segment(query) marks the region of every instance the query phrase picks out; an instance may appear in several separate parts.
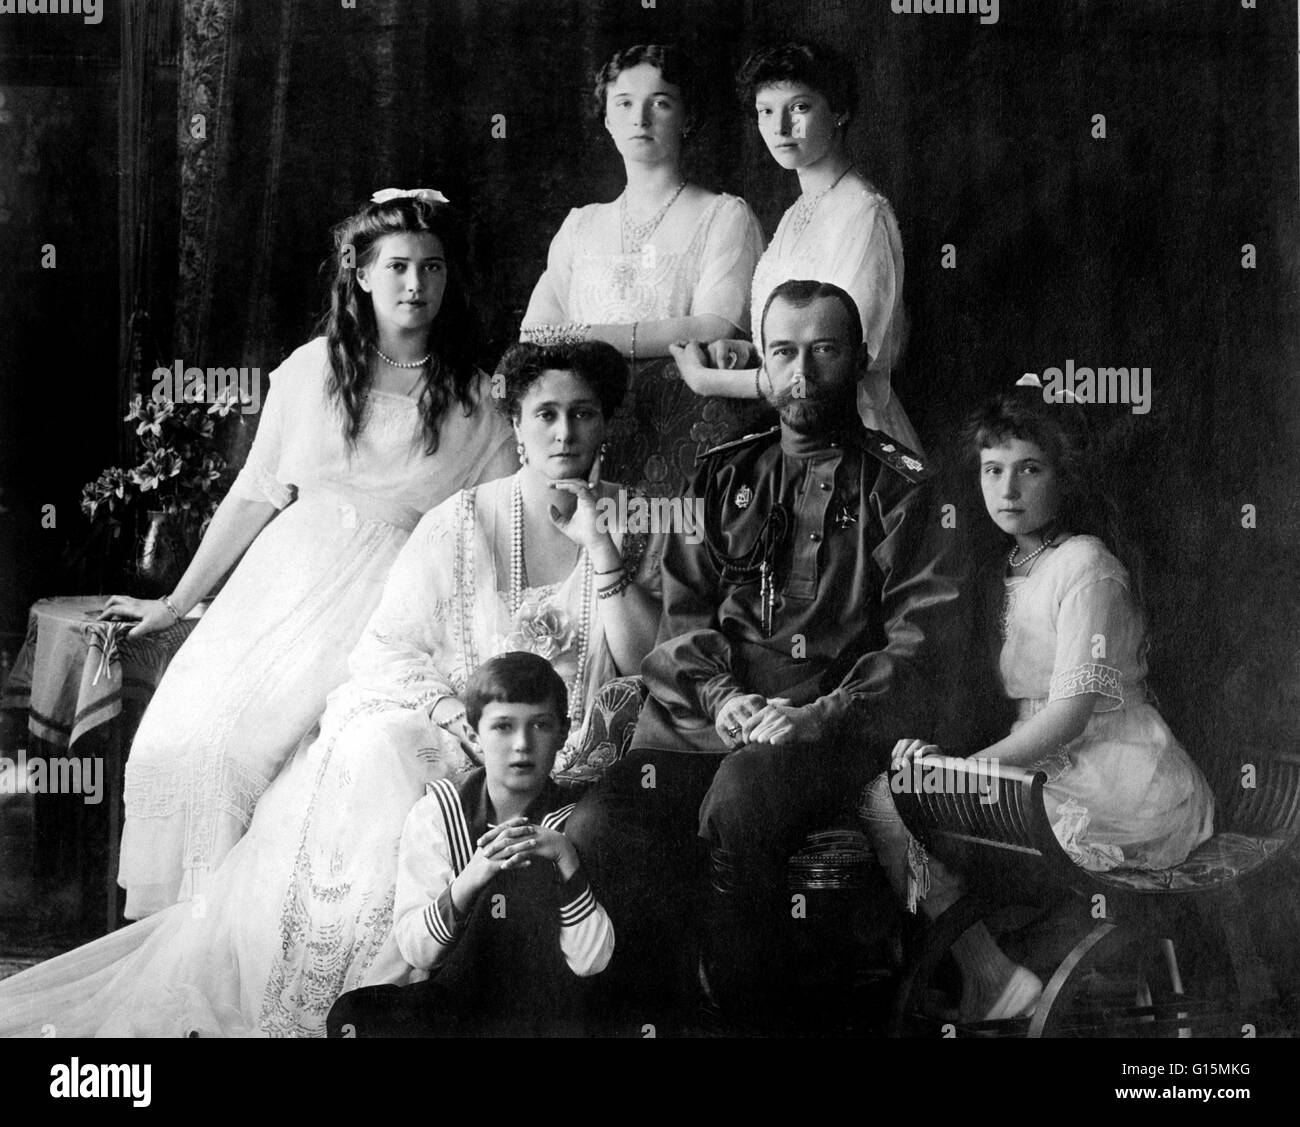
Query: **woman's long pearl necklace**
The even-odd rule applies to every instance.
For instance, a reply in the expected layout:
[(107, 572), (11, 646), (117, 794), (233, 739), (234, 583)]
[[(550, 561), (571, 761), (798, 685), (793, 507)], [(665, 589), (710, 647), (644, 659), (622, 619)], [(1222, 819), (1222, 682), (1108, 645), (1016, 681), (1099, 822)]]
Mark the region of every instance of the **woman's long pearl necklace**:
[[(588, 641), (592, 617), (593, 567), (589, 554), (582, 548), (580, 555), (582, 570), (581, 588), (582, 592), (582, 607), (579, 625), (578, 651), (575, 675), (569, 689), (569, 716), (572, 724), (580, 725), (585, 711), (583, 699), (584, 679), (588, 653)], [(522, 492), (518, 475), (513, 482), (512, 497), (511, 571), (509, 597), (512, 617), (517, 615), (523, 600), (523, 592), (527, 585), (524, 551), (524, 526)]]

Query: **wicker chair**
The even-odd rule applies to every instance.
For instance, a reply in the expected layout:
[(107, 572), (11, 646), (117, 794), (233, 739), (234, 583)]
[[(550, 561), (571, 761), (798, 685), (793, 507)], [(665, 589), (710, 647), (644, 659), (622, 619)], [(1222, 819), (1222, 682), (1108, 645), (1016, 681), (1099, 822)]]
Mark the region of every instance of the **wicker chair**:
[[(993, 766), (1000, 792), (993, 803), (981, 799), (991, 765), (938, 756), (943, 783), (931, 793), (896, 793), (893, 800), (908, 829), (926, 848), (960, 868), (970, 891), (928, 927), (897, 992), (892, 1030), (897, 1035), (936, 1030), (934, 1020), (920, 1016), (924, 996), (950, 945), (972, 924), (1010, 905), (1062, 904), (1084, 933), (1050, 976), (1032, 1020), (974, 1026), (943, 1025), (942, 1033), (1023, 1033), (1035, 1037), (1105, 1033), (1189, 1035), (1194, 1031), (1242, 1034), (1242, 1025), (1255, 1023), (1267, 1009), (1271, 989), (1267, 973), (1254, 955), (1243, 906), (1281, 878), (1300, 852), (1300, 755), (1286, 754), (1258, 762), (1254, 787), (1229, 787), (1219, 796), (1215, 822), (1222, 829), (1171, 870), (1090, 872), (1075, 865), (1054, 836), (1043, 801), (1044, 772)], [(1127, 962), (1140, 967), (1145, 956), (1147, 968), (1163, 966), (1168, 988), (1159, 991), (1150, 977), (1132, 1005), (1086, 1011), (1075, 1004), (1093, 972)], [(1216, 992), (1196, 993), (1186, 990), (1176, 957), (1180, 947), (1201, 953), (1198, 987), (1217, 986)]]

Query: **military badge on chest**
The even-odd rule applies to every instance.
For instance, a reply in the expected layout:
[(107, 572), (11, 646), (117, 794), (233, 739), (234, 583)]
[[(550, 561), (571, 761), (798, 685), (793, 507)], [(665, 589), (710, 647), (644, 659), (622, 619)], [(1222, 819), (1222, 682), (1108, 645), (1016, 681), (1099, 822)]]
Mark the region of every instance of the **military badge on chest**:
[[(771, 637), (778, 582), (775, 565), (777, 556), (791, 523), (790, 513), (784, 505), (777, 503), (765, 514), (757, 512), (743, 520), (737, 519), (735, 528), (754, 529), (750, 536), (743, 537), (747, 544), (734, 554), (726, 550), (720, 529), (706, 528), (704, 543), (709, 559), (724, 584), (739, 586), (758, 585), (758, 616), (763, 637)], [(748, 484), (742, 485), (731, 494), (730, 501), (736, 510), (748, 510), (754, 502), (754, 492)], [(709, 507), (706, 495), (706, 512)]]
[(841, 482), (841, 487), (836, 489), (830, 511), (831, 524), (834, 530), (844, 530), (859, 524), (860, 491), (856, 488), (844, 488)]

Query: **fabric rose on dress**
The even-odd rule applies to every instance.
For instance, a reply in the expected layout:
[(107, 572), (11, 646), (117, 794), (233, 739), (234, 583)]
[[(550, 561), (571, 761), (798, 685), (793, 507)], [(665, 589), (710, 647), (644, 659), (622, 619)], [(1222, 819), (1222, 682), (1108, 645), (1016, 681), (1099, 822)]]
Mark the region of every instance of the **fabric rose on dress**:
[(521, 651), (532, 653), (548, 661), (566, 681), (576, 673), (577, 632), (564, 612), (551, 605), (526, 601), (520, 607), (513, 620), (511, 631), (500, 640), (495, 653)]

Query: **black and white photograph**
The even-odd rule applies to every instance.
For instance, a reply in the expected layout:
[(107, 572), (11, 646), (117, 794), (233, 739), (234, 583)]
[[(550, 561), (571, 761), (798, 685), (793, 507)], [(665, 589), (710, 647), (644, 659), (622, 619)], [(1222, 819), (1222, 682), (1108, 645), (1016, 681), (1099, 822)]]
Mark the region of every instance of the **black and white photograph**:
[[(0, 1037), (56, 1039), (515, 1038), (930, 1042), (1060, 1038), (1111, 1045), (1096, 1085), (1105, 1102), (1250, 1100), (1250, 1045), (1300, 1035), (1300, 4), (1288, 0), (0, 0), (0, 814)], [(50, 1095), (148, 1104), (147, 1083), (84, 1051), (40, 1082)], [(1188, 1042), (1234, 1040), (1206, 1066)]]

